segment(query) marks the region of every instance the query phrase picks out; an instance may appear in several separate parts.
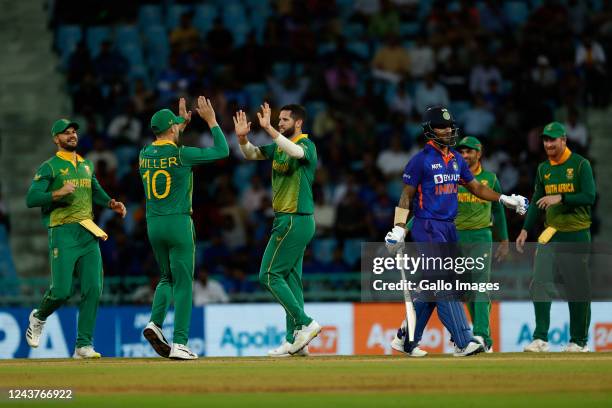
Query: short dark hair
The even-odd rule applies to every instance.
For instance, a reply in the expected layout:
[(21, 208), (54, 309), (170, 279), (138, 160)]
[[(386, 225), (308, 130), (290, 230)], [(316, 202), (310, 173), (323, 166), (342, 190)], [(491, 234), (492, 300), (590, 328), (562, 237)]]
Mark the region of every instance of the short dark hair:
[(304, 123), (306, 120), (306, 112), (305, 108), (301, 105), (297, 104), (289, 104), (282, 107), (280, 111), (286, 110), (291, 112), (290, 116), (294, 120), (296, 120), (301, 119)]

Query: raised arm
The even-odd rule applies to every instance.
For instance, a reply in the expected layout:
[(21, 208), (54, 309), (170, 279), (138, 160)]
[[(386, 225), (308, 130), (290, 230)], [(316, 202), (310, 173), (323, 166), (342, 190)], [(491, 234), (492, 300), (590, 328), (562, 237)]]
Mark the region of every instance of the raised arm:
[(248, 121), (244, 111), (241, 110), (233, 117), (235, 132), (238, 139), (240, 149), (244, 157), (248, 160), (265, 160), (266, 158), (260, 149), (260, 148), (251, 144), (247, 137), (250, 130), (251, 122)]
[(229, 148), (225, 137), (216, 120), (215, 112), (209, 99), (201, 96), (198, 99), (196, 111), (201, 118), (206, 121), (212, 133), (214, 145), (209, 148), (187, 147), (182, 147), (179, 152), (181, 163), (189, 166), (198, 165), (225, 158), (229, 156)]
[(292, 158), (301, 159), (306, 155), (303, 148), (285, 137), (272, 126), (270, 121), (271, 117), (271, 109), (266, 101), (261, 107), (262, 112), (257, 114), (261, 126), (271, 137), (279, 148)]

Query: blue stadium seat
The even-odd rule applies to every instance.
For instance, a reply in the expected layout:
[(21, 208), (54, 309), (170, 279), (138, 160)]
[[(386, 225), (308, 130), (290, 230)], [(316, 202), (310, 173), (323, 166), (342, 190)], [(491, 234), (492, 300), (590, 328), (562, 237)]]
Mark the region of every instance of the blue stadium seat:
[(56, 45), (58, 49), (64, 53), (68, 49), (72, 51), (76, 48), (76, 46), (82, 38), (82, 31), (80, 27), (75, 25), (62, 25), (57, 28), (56, 34)]
[(117, 43), (116, 47), (121, 54), (130, 62), (130, 66), (135, 65), (143, 65), (144, 61), (143, 54), (140, 42), (124, 42), (122, 43)]
[(167, 29), (171, 30), (175, 28), (179, 25), (181, 16), (183, 14), (190, 11), (190, 8), (184, 5), (178, 4), (173, 4), (167, 8), (166, 17), (164, 22)]
[(234, 186), (240, 194), (245, 188), (249, 187), (251, 178), (255, 173), (257, 169), (256, 163), (251, 162), (247, 163), (243, 163), (237, 166), (234, 172), (232, 181)]
[(145, 87), (149, 88), (151, 87), (151, 83), (147, 66), (143, 64), (139, 65), (131, 64), (130, 67), (129, 77), (132, 82), (137, 79), (141, 79), (144, 83)]
[(234, 46), (238, 47), (242, 46), (245, 42), (248, 35), (251, 30), (251, 28), (246, 19), (245, 21), (235, 23), (229, 27), (233, 35), (234, 41)]
[(115, 28), (115, 40), (116, 44), (120, 45), (122, 43), (140, 43), (141, 41), (140, 35), (138, 30), (136, 26), (132, 25), (122, 25)]
[(247, 18), (246, 17), (245, 9), (243, 5), (236, 3), (231, 3), (223, 8), (223, 21), (226, 26), (230, 28), (234, 25), (240, 23), (246, 22)]
[(360, 260), (361, 256), (361, 243), (364, 241), (361, 239), (349, 239), (344, 242), (343, 260), (350, 266), (354, 266)]
[(87, 45), (89, 49), (92, 56), (95, 57), (99, 53), (102, 42), (106, 40), (111, 40), (112, 35), (112, 31), (110, 27), (106, 26), (92, 26), (87, 29), (86, 36)]
[(452, 101), (449, 105), (449, 110), (456, 120), (457, 119), (461, 118), (462, 115), (471, 108), (471, 103), (468, 101)]
[(247, 84), (244, 88), (247, 93), (249, 97), (249, 106), (259, 106), (264, 100), (268, 91), (266, 84), (262, 83), (253, 83)]
[(136, 146), (123, 145), (114, 149), (114, 152), (117, 158), (118, 165), (117, 170), (117, 179), (121, 179), (124, 175), (130, 172), (131, 162), (137, 159), (139, 150)]
[(327, 43), (322, 43), (317, 46), (317, 54), (320, 56), (330, 53), (336, 50), (336, 46), (335, 43), (331, 42), (325, 42)]
[(529, 16), (529, 10), (528, 5), (521, 1), (512, 1), (504, 3), (504, 13), (512, 25), (517, 26), (523, 25), (527, 20)]
[(312, 245), (313, 255), (315, 259), (322, 263), (327, 264), (333, 262), (333, 257), (334, 251), (337, 245), (336, 239), (332, 238), (321, 238), (313, 240)]
[(365, 28), (362, 24), (356, 23), (349, 23), (351, 24), (347, 24), (343, 25), (342, 32), (346, 38), (353, 39), (362, 37), (365, 32)]
[(215, 19), (218, 15), (218, 9), (214, 5), (208, 4), (202, 4), (196, 6), (194, 10), (194, 15), (193, 24), (195, 28), (203, 34), (205, 34), (212, 28)]
[(370, 57), (370, 49), (368, 43), (364, 41), (353, 41), (347, 44), (347, 49), (362, 58), (366, 59)]
[(406, 36), (409, 37), (413, 37), (419, 34), (419, 33), (421, 29), (421, 25), (417, 22), (405, 22), (400, 25), (400, 29), (399, 32), (402, 37)]
[(280, 80), (284, 79), (288, 77), (291, 71), (291, 65), (288, 63), (275, 63), (272, 68), (272, 73), (273, 77)]
[(325, 102), (321, 101), (310, 101), (305, 103), (305, 108), (307, 113), (307, 117), (311, 122), (318, 114), (318, 113), (327, 109), (327, 106)]
[(163, 24), (161, 14), (161, 7), (157, 5), (148, 4), (140, 6), (138, 16), (138, 23), (140, 28), (143, 29), (150, 26)]

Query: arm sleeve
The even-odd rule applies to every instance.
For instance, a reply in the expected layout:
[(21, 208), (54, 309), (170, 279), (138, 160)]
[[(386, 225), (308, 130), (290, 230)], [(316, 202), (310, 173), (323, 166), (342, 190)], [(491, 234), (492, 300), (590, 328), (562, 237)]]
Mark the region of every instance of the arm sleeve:
[(596, 194), (596, 189), (591, 166), (587, 160), (585, 160), (580, 164), (578, 172), (580, 179), (580, 193), (567, 193), (563, 194), (563, 204), (571, 206), (577, 206), (594, 205)]
[(266, 160), (267, 159), (272, 159), (274, 155), (274, 152), (277, 147), (278, 146), (275, 143), (259, 146), (260, 151)]
[(275, 141), (278, 147), (288, 155), (293, 158), (298, 159), (302, 159), (305, 155), (304, 149), (301, 144), (299, 145), (286, 138), (286, 137), (279, 133)]
[[(498, 201), (492, 202), (493, 229), (496, 236), (499, 240), (509, 240), (508, 234), (506, 218), (504, 208), (502, 204)], [(498, 179), (496, 178), (493, 188), (493, 190), (501, 194), (502, 190)]]
[(181, 147), (179, 151), (179, 155), (181, 163), (186, 166), (192, 166), (206, 163), (225, 158), (229, 156), (229, 148), (223, 132), (219, 126), (215, 126), (211, 130), (214, 142), (214, 146), (209, 148), (189, 147)]
[(542, 210), (539, 209), (535, 203), (544, 196), (544, 190), (543, 186), (541, 182), (540, 173), (540, 167), (538, 167), (535, 183), (535, 188), (528, 211), (522, 228), (528, 231), (533, 228)]
[(92, 176), (92, 200), (94, 204), (104, 207), (108, 207), (111, 198), (102, 187), (99, 183), (94, 173)]
[(26, 204), (28, 208), (48, 206), (52, 204), (53, 200), (51, 191), (47, 191), (54, 178), (52, 169), (48, 163), (43, 163), (36, 172), (26, 196)]
[(423, 174), (423, 168), (421, 156), (420, 154), (416, 154), (408, 163), (405, 168), (403, 175), (403, 180), (404, 184), (410, 185), (416, 188), (420, 185), (422, 180)]
[(266, 158), (262, 153), (260, 148), (253, 145), (249, 142), (243, 145), (239, 143), (239, 147), (242, 153), (244, 158), (248, 160), (265, 160)]

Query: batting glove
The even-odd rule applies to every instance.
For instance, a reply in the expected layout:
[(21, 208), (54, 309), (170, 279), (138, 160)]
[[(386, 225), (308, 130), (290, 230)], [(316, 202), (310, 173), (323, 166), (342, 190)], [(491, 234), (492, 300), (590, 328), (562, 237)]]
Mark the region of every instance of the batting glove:
[(498, 201), (508, 208), (513, 209), (520, 215), (525, 215), (527, 211), (529, 204), (528, 199), (520, 195), (512, 194), (511, 196), (501, 195)]
[(405, 239), (406, 231), (403, 227), (398, 226), (394, 226), (392, 230), (388, 232), (385, 238), (385, 245), (390, 253), (395, 253), (403, 247), (404, 239)]

